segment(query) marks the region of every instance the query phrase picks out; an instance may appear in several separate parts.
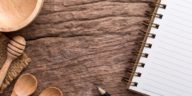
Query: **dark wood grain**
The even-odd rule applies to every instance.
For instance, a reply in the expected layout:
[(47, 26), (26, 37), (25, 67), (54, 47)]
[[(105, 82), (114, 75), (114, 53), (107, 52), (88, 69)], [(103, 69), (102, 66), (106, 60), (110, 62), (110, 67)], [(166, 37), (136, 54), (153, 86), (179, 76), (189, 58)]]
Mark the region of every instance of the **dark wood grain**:
[[(56, 86), (62, 89), (65, 95), (66, 96), (99, 96), (94, 84), (99, 84), (114, 96), (143, 96), (138, 94), (128, 91), (126, 83), (121, 81), (122, 77), (126, 75), (125, 70), (132, 65), (129, 62), (129, 60), (136, 57), (131, 53), (133, 49), (138, 49), (140, 46), (133, 43), (143, 38), (143, 37), (138, 30), (145, 28), (141, 24), (142, 21), (148, 19), (144, 14), (146, 10), (150, 10), (149, 3), (153, 0), (46, 0), (42, 12), (34, 22), (29, 26), (15, 33), (9, 33), (8, 36), (20, 34), (27, 38), (27, 53), (32, 59), (31, 63), (24, 73), (29, 72), (34, 74), (38, 78), (39, 84), (38, 89), (34, 95), (37, 96), (45, 88), (49, 86)], [(13, 85), (1, 96), (8, 96), (13, 86)]]

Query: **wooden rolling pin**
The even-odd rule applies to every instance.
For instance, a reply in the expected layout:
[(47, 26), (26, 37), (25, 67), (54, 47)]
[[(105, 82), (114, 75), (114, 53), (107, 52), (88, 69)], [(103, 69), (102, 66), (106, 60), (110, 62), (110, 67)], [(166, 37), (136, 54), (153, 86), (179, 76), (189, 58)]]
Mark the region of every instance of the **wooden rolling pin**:
[(0, 85), (1, 87), (4, 80), (10, 66), (13, 60), (14, 60), (23, 54), (24, 50), (25, 50), (26, 42), (24, 38), (20, 36), (15, 36), (17, 37), (13, 37), (12, 41), (11, 39), (9, 43), (8, 42), (7, 51), (7, 58), (1, 69), (0, 74)]

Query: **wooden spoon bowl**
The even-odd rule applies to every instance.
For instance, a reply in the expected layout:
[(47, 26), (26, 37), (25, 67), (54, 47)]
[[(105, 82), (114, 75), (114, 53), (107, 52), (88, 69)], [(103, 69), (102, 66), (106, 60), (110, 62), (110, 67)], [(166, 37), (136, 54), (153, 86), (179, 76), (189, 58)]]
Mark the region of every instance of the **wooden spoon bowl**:
[(63, 95), (62, 91), (58, 88), (54, 87), (51, 87), (47, 88), (41, 92), (42, 93), (38, 96), (63, 96)]
[(26, 26), (34, 20), (34, 19), (38, 14), (43, 4), (44, 0), (0, 0), (0, 31), (3, 32), (7, 32), (16, 31)]
[(11, 96), (29, 96), (34, 93), (37, 88), (37, 81), (36, 77), (31, 74), (28, 73), (28, 74), (21, 75), (17, 81), (14, 87), (13, 92)]

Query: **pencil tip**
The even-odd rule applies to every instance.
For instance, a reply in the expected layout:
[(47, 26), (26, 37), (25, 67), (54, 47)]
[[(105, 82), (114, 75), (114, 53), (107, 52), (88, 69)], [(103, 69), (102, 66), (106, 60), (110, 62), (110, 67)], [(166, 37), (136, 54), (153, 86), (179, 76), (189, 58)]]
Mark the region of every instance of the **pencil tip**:
[(105, 94), (107, 92), (105, 90), (98, 86), (97, 87), (97, 88), (101, 95)]

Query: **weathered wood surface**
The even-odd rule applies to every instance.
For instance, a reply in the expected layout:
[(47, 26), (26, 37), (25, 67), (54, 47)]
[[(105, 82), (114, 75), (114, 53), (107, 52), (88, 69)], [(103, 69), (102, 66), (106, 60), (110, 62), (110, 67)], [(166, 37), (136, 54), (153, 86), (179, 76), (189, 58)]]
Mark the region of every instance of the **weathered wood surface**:
[[(126, 90), (126, 84), (120, 80), (123, 78), (121, 77), (125, 75), (125, 69), (130, 66), (129, 59), (136, 57), (131, 54), (132, 50), (141, 47), (138, 45), (134, 45), (133, 41), (134, 42), (138, 40), (143, 38), (143, 36), (138, 35), (139, 29), (143, 29), (143, 26), (139, 24), (148, 18), (144, 14), (146, 10), (150, 10), (149, 3), (154, 0), (45, 0), (45, 4), (41, 13), (35, 21), (31, 25), (24, 29), (16, 33), (10, 33), (7, 35), (14, 35), (18, 34), (26, 37), (28, 46), (27, 47), (27, 53), (32, 59), (30, 66), (23, 73), (29, 72), (34, 74), (38, 78), (39, 82), (38, 91), (33, 95), (36, 96), (45, 88), (49, 86), (56, 86), (62, 89), (63, 93), (67, 96), (99, 96), (94, 84), (95, 83), (100, 84), (104, 88), (110, 92), (114, 96), (142, 96), (141, 94), (137, 94)], [(11, 88), (0, 96), (9, 96)]]

